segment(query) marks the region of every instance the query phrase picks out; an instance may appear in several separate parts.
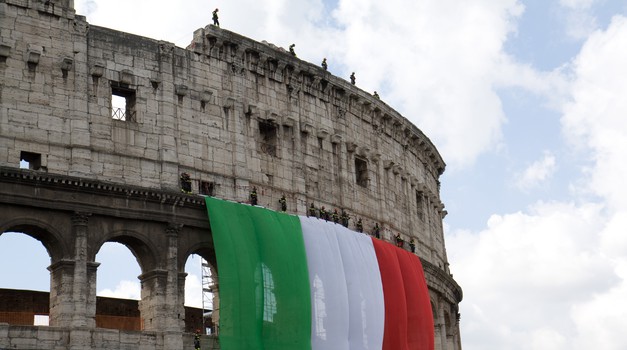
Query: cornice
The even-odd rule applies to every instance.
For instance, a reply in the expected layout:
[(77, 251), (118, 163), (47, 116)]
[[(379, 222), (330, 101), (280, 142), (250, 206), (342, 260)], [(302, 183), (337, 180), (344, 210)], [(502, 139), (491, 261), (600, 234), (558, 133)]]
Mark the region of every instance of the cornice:
[(188, 195), (171, 191), (164, 190), (150, 189), (140, 187), (117, 184), (100, 180), (93, 180), (65, 175), (44, 173), (44, 172), (22, 169), (0, 166), (0, 178), (2, 182), (27, 183), (45, 187), (56, 188), (103, 194), (110, 196), (138, 199), (157, 203), (200, 208), (205, 206), (204, 198), (196, 195)]

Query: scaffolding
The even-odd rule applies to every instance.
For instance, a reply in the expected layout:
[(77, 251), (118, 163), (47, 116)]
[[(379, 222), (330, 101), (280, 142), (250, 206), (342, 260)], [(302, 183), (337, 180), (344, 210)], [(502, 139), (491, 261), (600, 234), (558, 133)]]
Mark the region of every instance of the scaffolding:
[[(201, 271), (202, 275), (201, 279), (202, 291), (203, 327), (204, 333), (209, 334), (207, 330), (212, 324), (211, 320), (213, 312), (213, 299), (214, 285), (212, 277), (212, 273), (211, 268), (209, 264), (205, 259), (201, 257)], [(213, 330), (213, 327), (209, 328)]]

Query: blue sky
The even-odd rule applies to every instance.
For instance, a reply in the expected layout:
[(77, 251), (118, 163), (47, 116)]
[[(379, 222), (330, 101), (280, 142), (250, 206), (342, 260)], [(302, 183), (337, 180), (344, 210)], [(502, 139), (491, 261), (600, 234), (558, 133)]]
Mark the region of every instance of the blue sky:
[[(358, 88), (378, 92), (381, 98), (413, 122), (433, 140), (448, 165), (442, 180), (442, 198), (449, 213), (445, 220), (447, 248), (453, 274), (465, 291), (461, 309), (462, 342), (464, 350), (519, 349), (565, 350), (597, 348), (607, 350), (627, 348), (627, 186), (627, 117), (627, 2), (620, 0), (555, 0), (551, 1), (483, 0), (390, 0), (385, 2), (369, 0), (314, 1), (306, 0), (274, 0), (186, 1), (184, 6), (171, 6), (169, 1), (75, 1), (77, 9), (91, 23), (173, 42), (184, 48), (190, 41), (194, 30), (209, 24), (212, 9), (219, 6), (221, 26), (260, 41), (264, 40), (286, 48), (293, 42), (300, 58), (317, 64), (327, 56), (330, 72), (345, 78), (355, 70)], [(35, 255), (23, 258), (25, 270), (33, 265), (38, 272), (24, 272), (20, 277), (0, 278), (3, 288), (6, 280), (17, 283), (48, 280), (46, 253), (39, 243), (31, 239)], [(136, 281), (138, 269), (123, 277), (118, 271), (98, 281), (98, 292), (108, 289), (121, 295), (133, 294), (133, 287), (118, 280)], [(116, 261), (134, 260), (126, 248), (113, 244), (110, 252), (98, 256), (100, 279), (107, 268), (116, 271)], [(0, 276), (13, 275), (4, 258), (14, 250), (7, 234), (0, 237)], [(23, 235), (15, 235), (22, 245)]]

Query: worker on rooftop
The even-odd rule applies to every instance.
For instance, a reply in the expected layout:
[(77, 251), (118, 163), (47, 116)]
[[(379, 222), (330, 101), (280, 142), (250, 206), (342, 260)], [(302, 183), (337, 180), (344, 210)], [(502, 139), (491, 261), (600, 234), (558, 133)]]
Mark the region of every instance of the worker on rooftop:
[(220, 27), (219, 21), (218, 14), (219, 9), (217, 7), (212, 13), (213, 25)]

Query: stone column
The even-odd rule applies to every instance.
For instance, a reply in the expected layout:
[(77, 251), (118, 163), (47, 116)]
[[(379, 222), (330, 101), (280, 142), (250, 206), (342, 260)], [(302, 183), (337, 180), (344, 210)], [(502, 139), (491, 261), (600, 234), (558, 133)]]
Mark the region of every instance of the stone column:
[(50, 265), (48, 268), (51, 280), (50, 285), (50, 298), (49, 325), (55, 327), (66, 327), (71, 324), (73, 318), (74, 306), (72, 296), (75, 262), (71, 260), (60, 260)]
[(180, 278), (178, 268), (178, 236), (182, 225), (173, 223), (170, 223), (166, 229), (167, 245), (167, 256), (166, 264), (167, 276), (165, 302), (164, 308), (167, 312), (163, 315), (165, 328), (164, 341), (164, 349), (183, 349), (183, 344), (182, 333), (184, 330), (184, 312), (181, 312), (181, 306), (185, 300), (179, 298), (179, 292)]
[(75, 309), (71, 324), (72, 328), (87, 326), (86, 317), (88, 283), (87, 278), (87, 231), (88, 217), (91, 215), (87, 213), (76, 212), (72, 217), (72, 233), (75, 239), (75, 263), (72, 295)]
[(178, 272), (178, 287), (177, 291), (178, 295), (178, 303), (176, 311), (178, 316), (180, 314), (179, 320), (180, 324), (179, 326), (182, 332), (188, 331), (185, 328), (185, 323), (184, 321), (186, 317), (184, 303), (185, 305), (185, 284), (186, 278), (188, 274), (185, 272)]
[(141, 284), (141, 299), (139, 303), (139, 308), (142, 320), (143, 330), (152, 331), (163, 331), (165, 328), (165, 293), (167, 286), (167, 270), (156, 269), (142, 274), (138, 277)]
[(86, 350), (91, 349), (91, 327), (95, 327), (95, 304), (93, 308), (94, 314), (90, 315), (89, 322), (87, 313), (89, 296), (92, 287), (89, 284), (87, 269), (87, 245), (88, 219), (91, 214), (82, 212), (75, 212), (72, 216), (72, 233), (75, 239), (75, 254), (74, 252), (75, 263), (73, 277), (73, 286), (72, 295), (74, 310), (73, 316), (70, 324), (71, 328), (70, 335), (70, 350)]
[[(71, 232), (74, 238), (74, 253), (72, 259), (58, 261), (47, 267), (51, 274), (50, 303), (50, 326), (63, 327), (71, 327), (74, 329), (82, 327), (92, 327), (96, 324), (92, 322), (88, 323), (86, 319), (87, 302), (88, 298), (87, 264), (86, 260), (87, 252), (87, 226), (89, 214), (77, 212), (71, 216)], [(94, 313), (92, 317), (96, 316), (94, 307)]]
[(157, 269), (145, 273), (139, 276), (141, 283), (141, 300), (139, 306), (144, 330), (162, 332), (163, 336), (165, 349), (183, 349), (182, 331), (184, 322), (183, 320), (184, 314), (180, 312), (182, 300), (179, 299), (178, 247), (178, 235), (181, 225), (170, 224), (166, 230), (167, 248), (165, 258), (164, 269)]
[(96, 328), (96, 312), (97, 290), (97, 269), (101, 263), (95, 262), (87, 262), (87, 294), (86, 315), (86, 319), (87, 327), (92, 328)]

